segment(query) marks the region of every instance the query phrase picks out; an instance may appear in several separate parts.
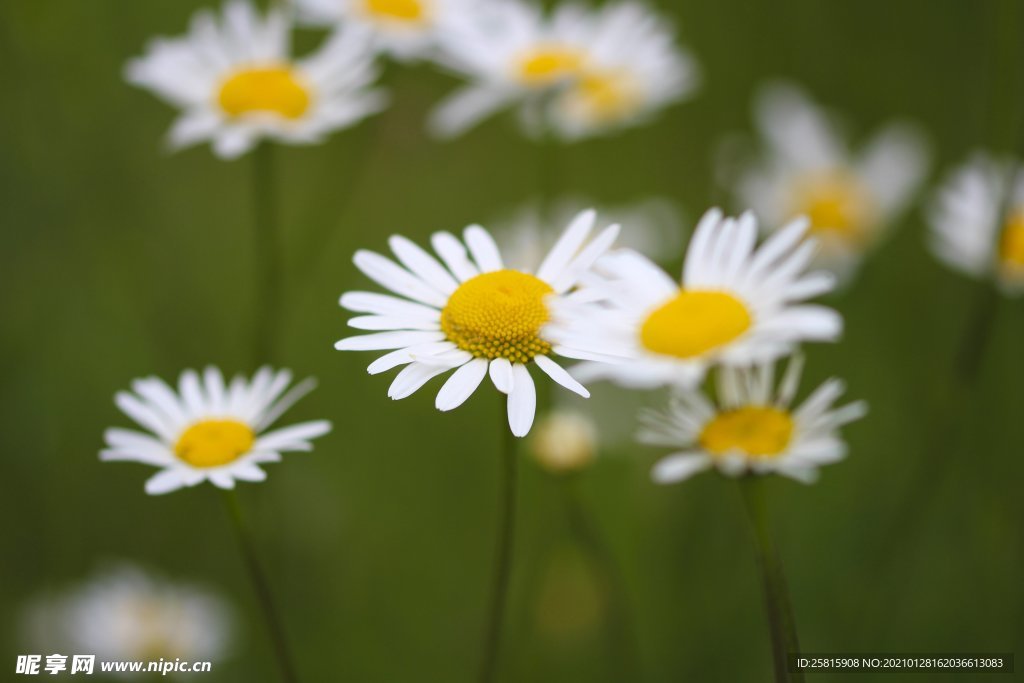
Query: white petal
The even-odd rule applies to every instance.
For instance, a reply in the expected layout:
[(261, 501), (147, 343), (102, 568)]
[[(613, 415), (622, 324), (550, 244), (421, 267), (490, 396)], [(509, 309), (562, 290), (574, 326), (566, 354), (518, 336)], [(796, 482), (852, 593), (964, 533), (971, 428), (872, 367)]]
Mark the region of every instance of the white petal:
[(580, 212), (572, 221), (548, 254), (536, 272), (536, 276), (543, 281), (550, 283), (560, 276), (563, 270), (577, 254), (591, 231), (596, 218), (596, 213), (593, 209)]
[(403, 264), (411, 271), (446, 295), (450, 295), (457, 288), (458, 284), (449, 272), (431, 255), (410, 240), (398, 235), (389, 238), (389, 244), (395, 254)]
[(335, 349), (340, 350), (376, 350), (393, 349), (441, 341), (446, 337), (442, 332), (426, 331), (393, 331), (349, 337), (336, 342)]
[(534, 420), (536, 409), (536, 387), (525, 365), (517, 363), (512, 365), (513, 375), (513, 384), (507, 405), (509, 425), (514, 436), (523, 437), (529, 433)]
[(353, 260), (356, 266), (368, 277), (387, 289), (413, 300), (426, 304), (443, 308), (447, 301), (447, 297), (442, 293), (424, 281), (380, 254), (366, 250), (356, 251)]
[(468, 257), (465, 246), (451, 233), (441, 231), (433, 234), (431, 238), (431, 243), (435, 250), (441, 257), (445, 264), (461, 283), (479, 274), (478, 270)]
[(182, 475), (182, 470), (177, 468), (169, 468), (161, 471), (149, 478), (145, 484), (145, 490), (148, 495), (161, 495), (179, 489), (186, 485), (185, 479)]
[(434, 377), (450, 370), (450, 366), (432, 366), (414, 362), (404, 368), (395, 378), (388, 390), (388, 396), (395, 401), (408, 397)]
[(481, 272), (489, 272), (503, 269), (503, 264), (499, 250), (490, 234), (479, 225), (473, 225), (466, 228), (464, 235), (466, 243), (475, 262)]
[(300, 423), (272, 431), (260, 436), (253, 445), (253, 450), (266, 451), (289, 451), (289, 445), (298, 442), (302, 442), (322, 436), (330, 432), (332, 427), (331, 422), (324, 420)]
[(508, 359), (502, 358), (496, 358), (491, 361), (489, 365), (489, 373), (493, 384), (501, 393), (508, 394), (512, 391), (513, 379), (512, 365)]
[(447, 380), (437, 395), (435, 403), (437, 409), (443, 411), (451, 410), (462, 404), (476, 390), (487, 373), (488, 361), (482, 358), (476, 358), (458, 368)]
[(546, 356), (539, 355), (534, 357), (534, 360), (541, 370), (557, 383), (575, 393), (585, 398), (589, 398), (590, 394), (588, 390), (571, 376), (568, 372), (552, 359)]
[(682, 481), (699, 472), (709, 468), (711, 463), (707, 455), (696, 453), (682, 453), (668, 456), (656, 463), (652, 470), (652, 478), (656, 483), (667, 484)]

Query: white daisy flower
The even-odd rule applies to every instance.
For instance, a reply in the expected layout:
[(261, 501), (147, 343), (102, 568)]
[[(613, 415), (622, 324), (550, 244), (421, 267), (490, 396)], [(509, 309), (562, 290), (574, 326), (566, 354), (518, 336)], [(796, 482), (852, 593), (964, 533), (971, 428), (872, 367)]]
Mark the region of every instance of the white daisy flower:
[(745, 171), (737, 185), (739, 204), (752, 208), (768, 225), (780, 225), (801, 214), (810, 218), (811, 233), (822, 244), (817, 262), (845, 279), (851, 275), (867, 250), (874, 246), (907, 205), (920, 185), (927, 167), (927, 149), (918, 131), (907, 123), (891, 124), (880, 131), (856, 154), (851, 153), (835, 123), (797, 87), (776, 83), (761, 92), (755, 103), (756, 122), (765, 143), (764, 157)]
[(206, 9), (195, 14), (189, 34), (180, 38), (154, 40), (143, 57), (130, 61), (125, 74), (130, 83), (150, 90), (183, 112), (169, 132), (169, 144), (176, 149), (209, 140), (215, 153), (222, 158), (235, 158), (248, 151), (263, 138), (294, 144), (317, 144), (331, 131), (344, 128), (381, 109), (386, 101), (381, 92), (368, 88), (378, 75), (368, 33), (353, 27), (339, 29), (315, 54), (297, 61), (290, 56), (290, 22), (281, 10), (273, 10), (262, 18), (247, 0), (233, 0), (225, 5), (221, 19)]
[(930, 206), (929, 213), (931, 246), (937, 257), (950, 266), (974, 277), (994, 276), (1005, 292), (1016, 295), (1024, 292), (1024, 174), (1015, 160), (994, 158), (979, 151), (965, 164), (950, 174)]
[(868, 409), (862, 400), (833, 410), (833, 405), (844, 391), (844, 383), (834, 378), (825, 382), (798, 407), (790, 408), (798, 387), (802, 364), (801, 357), (793, 357), (777, 390), (774, 385), (774, 365), (770, 363), (744, 369), (723, 367), (718, 370), (717, 400), (713, 401), (697, 390), (676, 391), (666, 412), (648, 411), (641, 414), (642, 429), (638, 437), (641, 442), (653, 445), (684, 449), (659, 461), (651, 473), (657, 483), (675, 483), (711, 467), (728, 476), (775, 473), (809, 484), (817, 479), (817, 467), (843, 459), (847, 447), (837, 433), (839, 427), (863, 417)]
[(353, 261), (364, 274), (398, 296), (366, 292), (348, 292), (341, 297), (341, 306), (364, 315), (349, 319), (349, 326), (376, 333), (345, 338), (334, 346), (340, 350), (394, 350), (372, 362), (367, 370), (373, 375), (404, 365), (389, 388), (388, 396), (396, 400), (409, 396), (432, 378), (455, 369), (437, 395), (435, 406), (444, 412), (458, 407), (475, 391), (488, 373), (497, 390), (508, 395), (508, 419), (512, 434), (522, 437), (530, 431), (536, 410), (536, 390), (528, 366), (531, 362), (557, 383), (585, 397), (590, 393), (550, 357), (554, 353), (565, 355), (567, 350), (550, 342), (541, 332), (553, 301), (566, 295), (612, 245), (620, 226), (610, 225), (587, 244), (597, 215), (592, 210), (578, 214), (538, 268), (533, 273), (505, 268), (500, 251), (487, 231), (476, 225), (465, 228), (464, 243), (448, 232), (436, 232), (430, 240), (441, 261), (407, 239), (394, 235), (388, 243), (401, 265), (381, 255), (366, 250), (357, 252)]
[(396, 58), (403, 60), (422, 58), (432, 53), (436, 45), (438, 28), (449, 22), (451, 18), (475, 10), (474, 2), (481, 2), (486, 0), (295, 0), (299, 18), (312, 24), (323, 25), (333, 25), (350, 23), (362, 26), (371, 31), (378, 46)]
[(222, 599), (214, 594), (189, 584), (170, 582), (130, 565), (122, 565), (105, 570), (82, 584), (59, 594), (42, 597), (29, 606), (26, 615), (26, 625), (30, 642), (48, 652), (58, 651), (94, 654), (100, 661), (154, 661), (158, 660), (217, 661), (224, 657), (230, 637), (230, 617), (228, 608)]
[(673, 28), (662, 18), (640, 3), (620, 2), (598, 10), (593, 19), (586, 55), (577, 78), (551, 101), (550, 118), (553, 129), (563, 139), (574, 140), (646, 122), (660, 109), (689, 95), (698, 86), (699, 74), (695, 60), (676, 44)]
[(146, 482), (145, 491), (153, 496), (207, 481), (222, 489), (232, 489), (237, 481), (263, 481), (267, 475), (259, 465), (280, 461), (283, 452), (312, 450), (311, 440), (330, 432), (331, 424), (326, 420), (309, 421), (265, 432), (284, 412), (315, 387), (315, 380), (308, 379), (286, 391), (292, 379), (291, 371), (262, 367), (250, 380), (238, 375), (227, 385), (219, 369), (208, 366), (202, 374), (188, 369), (180, 375), (177, 393), (158, 377), (136, 379), (132, 384), (133, 392), (119, 392), (114, 399), (118, 408), (153, 434), (118, 428), (108, 429), (104, 435), (108, 447), (99, 454), (102, 461), (135, 461), (159, 467), (160, 471)]
[(675, 384), (691, 386), (698, 383), (711, 363), (743, 365), (770, 360), (790, 352), (801, 341), (834, 341), (841, 332), (842, 320), (833, 309), (801, 302), (832, 290), (835, 278), (825, 271), (805, 273), (815, 249), (814, 241), (803, 239), (808, 227), (806, 219), (797, 219), (768, 238), (760, 247), (756, 246), (757, 222), (749, 211), (738, 219), (726, 218), (714, 208), (700, 220), (686, 253), (681, 287), (659, 267), (636, 252), (624, 250), (611, 253), (598, 264), (599, 278), (589, 280), (581, 296), (552, 303), (553, 321), (545, 330), (548, 337), (565, 348), (563, 355), (594, 362), (577, 367), (577, 376), (593, 379), (608, 378), (633, 388)]
[(517, 105), (526, 133), (537, 134), (550, 130), (572, 138), (612, 125), (629, 122), (682, 95), (693, 83), (693, 67), (689, 59), (671, 46), (671, 35), (652, 15), (634, 4), (621, 4), (595, 12), (575, 4), (560, 5), (548, 16), (537, 6), (525, 0), (494, 0), (444, 27), (440, 34), (440, 63), (473, 81), (446, 101), (431, 115), (430, 129), (442, 138), (458, 135), (499, 110)]

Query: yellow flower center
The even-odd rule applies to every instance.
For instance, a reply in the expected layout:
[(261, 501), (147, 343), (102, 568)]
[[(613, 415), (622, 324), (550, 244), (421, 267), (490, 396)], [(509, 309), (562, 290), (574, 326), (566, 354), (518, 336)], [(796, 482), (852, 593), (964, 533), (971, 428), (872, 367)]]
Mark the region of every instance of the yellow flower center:
[(752, 317), (745, 304), (729, 293), (709, 290), (682, 290), (672, 299), (654, 310), (643, 323), (640, 334), (642, 346), (655, 353), (682, 358), (696, 357), (731, 342), (745, 332), (752, 325)]
[(1004, 227), (1000, 240), (999, 251), (999, 259), (1003, 266), (1014, 270), (1024, 268), (1024, 206), (1012, 212)]
[(845, 241), (855, 242), (864, 238), (871, 221), (874, 208), (869, 194), (857, 179), (844, 172), (833, 172), (817, 176), (806, 178), (798, 182), (795, 191), (793, 213), (805, 215), (810, 219), (812, 233), (835, 235)]
[(450, 341), (477, 357), (490, 359), (505, 358), (514, 363), (526, 363), (537, 355), (547, 355), (551, 350), (551, 345), (539, 337), (540, 329), (549, 320), (549, 312), (543, 298), (554, 291), (547, 283), (529, 274), (506, 269), (478, 275), (461, 284), (451, 296), (441, 314), (441, 326)]
[(580, 51), (560, 46), (541, 46), (527, 52), (520, 57), (518, 68), (520, 80), (527, 85), (537, 87), (547, 86), (577, 74), (583, 64), (583, 55)]
[(388, 20), (413, 23), (422, 21), (425, 14), (425, 9), (421, 0), (365, 0), (365, 9), (372, 15)]
[(239, 421), (229, 420), (204, 420), (191, 425), (179, 438), (174, 447), (174, 451), (177, 457), (195, 467), (217, 467), (231, 462), (250, 451), (255, 441), (255, 435), (249, 426)]
[(222, 84), (218, 98), (221, 109), (230, 116), (235, 117), (253, 113), (272, 113), (287, 119), (298, 119), (304, 115), (309, 107), (311, 99), (310, 94), (292, 69), (286, 66), (271, 66), (241, 70), (232, 75)]
[(782, 452), (789, 445), (794, 429), (793, 418), (785, 411), (773, 407), (749, 406), (719, 413), (704, 426), (699, 438), (700, 445), (708, 452), (716, 456), (737, 452), (753, 458), (770, 458)]
[(584, 107), (586, 112), (593, 120), (605, 123), (623, 119), (636, 109), (640, 101), (640, 95), (633, 80), (626, 73), (606, 71), (608, 72), (591, 72), (581, 78), (573, 93)]

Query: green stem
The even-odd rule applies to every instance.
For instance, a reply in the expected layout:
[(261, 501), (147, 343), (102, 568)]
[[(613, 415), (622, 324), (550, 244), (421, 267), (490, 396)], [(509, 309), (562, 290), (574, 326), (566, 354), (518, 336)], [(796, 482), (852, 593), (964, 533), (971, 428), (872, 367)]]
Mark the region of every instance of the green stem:
[(241, 553), (263, 613), (279, 667), (282, 681), (286, 683), (297, 683), (298, 679), (284, 632), (283, 623), (277, 610), (269, 584), (258, 558), (252, 538), (245, 524), (237, 496), (233, 490), (224, 490), (223, 496), (228, 515), (231, 521)]
[(508, 426), (503, 400), (500, 427), (502, 433), (500, 515), (493, 584), (485, 633), (479, 679), (480, 683), (490, 683), (495, 680), (512, 563), (516, 509), (517, 467), (517, 443)]
[(758, 563), (761, 571), (769, 629), (771, 637), (775, 683), (803, 683), (803, 673), (790, 673), (788, 669), (788, 655), (799, 653), (797, 633), (782, 564), (771, 533), (762, 478), (756, 475), (749, 475), (739, 482), (744, 501), (753, 529), (757, 547)]
[(253, 153), (252, 168), (253, 233), (256, 277), (255, 290), (256, 294), (254, 328), (254, 364), (258, 365), (272, 360), (275, 350), (275, 335), (280, 312), (282, 279), (281, 257), (283, 253), (282, 236), (280, 232), (275, 149), (271, 143), (265, 141)]
[(571, 473), (557, 477), (571, 530), (586, 551), (594, 560), (606, 576), (611, 597), (612, 621), (612, 634), (617, 645), (621, 647), (624, 670), (619, 671), (616, 680), (640, 681), (640, 661), (638, 644), (632, 622), (632, 617), (626, 584), (613, 553), (598, 530), (579, 495), (575, 475)]
[(544, 132), (537, 144), (537, 154), (538, 166), (537, 170), (538, 186), (538, 212), (542, 230), (551, 227), (551, 223), (555, 218), (553, 214), (557, 200), (559, 173), (558, 163), (559, 159), (558, 149), (559, 143), (551, 132)]

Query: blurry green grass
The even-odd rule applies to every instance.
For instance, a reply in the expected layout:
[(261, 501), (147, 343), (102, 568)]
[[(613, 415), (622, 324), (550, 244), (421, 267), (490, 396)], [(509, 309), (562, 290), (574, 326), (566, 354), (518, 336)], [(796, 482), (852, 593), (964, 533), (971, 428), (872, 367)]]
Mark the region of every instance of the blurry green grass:
[[(96, 456), (105, 426), (128, 424), (111, 403), (114, 392), (144, 373), (174, 378), (182, 368), (216, 363), (229, 372), (246, 371), (252, 302), (247, 162), (217, 162), (204, 147), (169, 156), (160, 149), (171, 111), (120, 81), (121, 66), (153, 35), (179, 33), (198, 2), (160, 0), (138, 3), (8, 0), (0, 6), (0, 71), (5, 93), (0, 115), (1, 311), (0, 445), (4, 454), (0, 638), (8, 662), (25, 650), (16, 630), (16, 613), (29, 595), (83, 577), (100, 558), (128, 558), (224, 589), (245, 616), (238, 652), (210, 680), (268, 680), (272, 662), (216, 495), (207, 487), (154, 499), (142, 494), (143, 466), (99, 464)], [(468, 681), (474, 669), (493, 546), (497, 398), (484, 391), (454, 414), (435, 413), (429, 390), (400, 403), (386, 399), (386, 379), (364, 374), (370, 355), (336, 353), (330, 345), (346, 331), (337, 294), (368, 285), (349, 262), (356, 247), (382, 248), (393, 231), (416, 238), (494, 216), (536, 193), (536, 152), (507, 121), (493, 121), (450, 145), (433, 142), (422, 133), (424, 114), (454, 83), (420, 67), (394, 75), (396, 108), (318, 148), (283, 150), (283, 189), (291, 273), (302, 273), (310, 235), (324, 234), (322, 267), (290, 282), (287, 317), (281, 327), (281, 362), (322, 382), (292, 418), (330, 417), (336, 429), (312, 454), (288, 456), (263, 485), (243, 486), (242, 499), (252, 512), (307, 680)], [(975, 392), (960, 410), (965, 422), (955, 455), (934, 468), (928, 440), (972, 292), (970, 284), (936, 265), (923, 248), (923, 226), (916, 212), (866, 267), (852, 290), (832, 299), (847, 319), (843, 343), (810, 349), (808, 384), (834, 373), (848, 378), (850, 396), (868, 399), (872, 415), (847, 430), (852, 456), (811, 487), (776, 481), (771, 489), (803, 645), (816, 651), (1012, 650), (1023, 634), (1021, 501), (1024, 379), (1022, 303), (1004, 301)], [(561, 150), (559, 185), (609, 204), (664, 194), (696, 214), (719, 197), (710, 172), (713, 146), (722, 134), (749, 129), (749, 94), (763, 77), (790, 76), (848, 115), (858, 134), (895, 115), (919, 120), (931, 135), (940, 169), (1000, 137), (999, 78), (991, 72), (993, 2), (782, 2), (728, 1), (666, 3), (705, 70), (705, 86), (694, 101), (669, 111), (653, 126)], [(645, 680), (767, 680), (769, 653), (750, 541), (734, 485), (708, 475), (678, 487), (654, 487), (647, 478), (654, 450), (607, 453), (582, 479), (584, 497), (620, 561), (632, 600)], [(622, 652), (606, 626), (571, 642), (543, 640), (532, 622), (542, 573), (567, 532), (550, 479), (523, 463), (519, 553), (504, 660), (507, 681), (614, 681)]]

